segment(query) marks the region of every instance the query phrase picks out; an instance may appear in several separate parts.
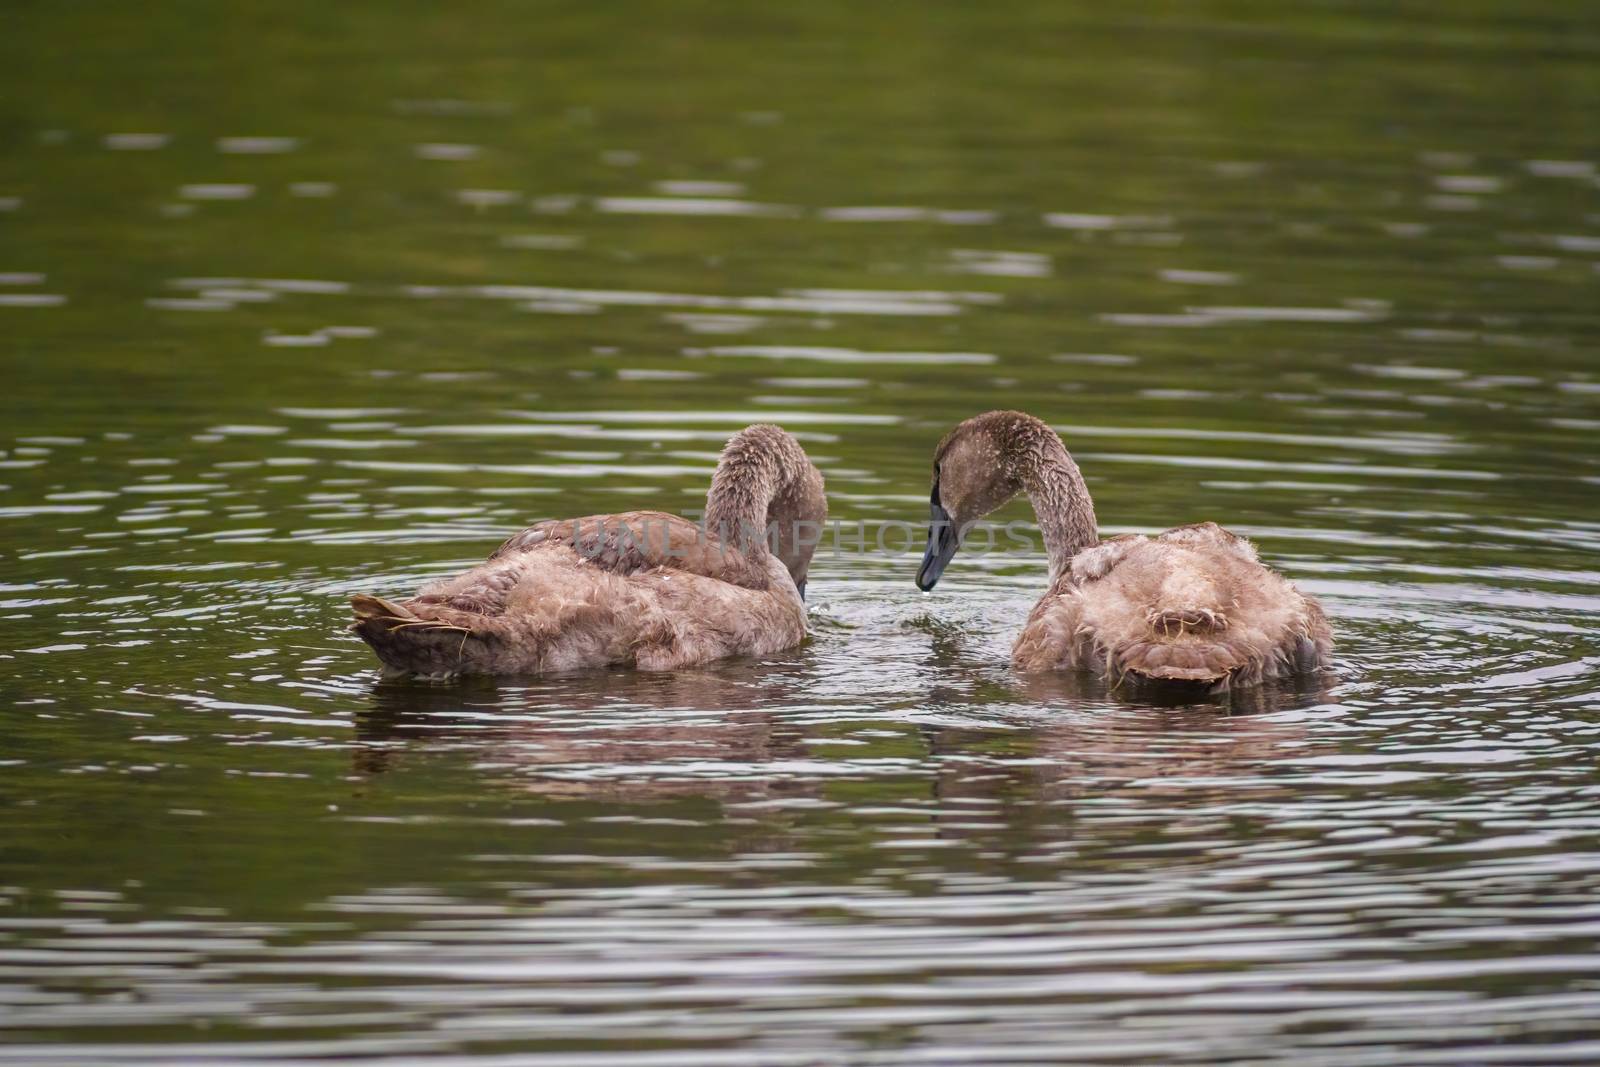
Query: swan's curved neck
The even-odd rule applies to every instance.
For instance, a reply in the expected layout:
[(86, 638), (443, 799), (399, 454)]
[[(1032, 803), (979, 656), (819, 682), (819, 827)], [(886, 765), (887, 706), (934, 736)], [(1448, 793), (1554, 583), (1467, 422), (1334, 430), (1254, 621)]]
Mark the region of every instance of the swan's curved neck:
[(793, 442), (754, 432), (759, 428), (754, 427), (733, 438), (724, 450), (707, 497), (705, 529), (724, 544), (737, 545), (747, 556), (761, 556), (768, 551), (771, 533), (767, 528), (773, 503), (794, 480)]
[(1097, 521), (1091, 497), (1078, 467), (1058, 438), (1054, 448), (1048, 447), (1032, 454), (1020, 471), (1024, 489), (1034, 509), (1047, 552), (1052, 582), (1064, 572), (1073, 555), (1099, 542)]
[(766, 521), (769, 505), (776, 494), (775, 479), (765, 473), (745, 468), (724, 477), (724, 469), (719, 468), (708, 497), (705, 518), (705, 529), (724, 544), (736, 545), (748, 555), (758, 555), (767, 551)]

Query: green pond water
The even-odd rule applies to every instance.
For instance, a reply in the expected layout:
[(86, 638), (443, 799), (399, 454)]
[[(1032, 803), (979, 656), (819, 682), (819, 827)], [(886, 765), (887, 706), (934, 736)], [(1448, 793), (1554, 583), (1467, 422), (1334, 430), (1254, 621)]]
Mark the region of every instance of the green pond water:
[[(0, 1064), (318, 1064), (628, 1067), (1244, 1062), (1315, 1065), (1580, 1063), (1600, 1060), (1600, 178), (1600, 14), (1574, 3), (449, 4), (71, 4), (22, 1), (0, 16)], [(370, 652), (344, 628), (353, 591), (400, 595), (476, 561), (536, 518), (699, 505), (722, 441), (753, 420), (794, 430), (827, 476), (833, 515), (870, 544), (824, 545), (810, 576), (811, 641), (788, 654), (666, 675), (622, 672), (439, 685), (378, 682)], [(1215, 704), (1137, 704), (1084, 679), (1018, 677), (1006, 654), (1045, 576), (1037, 553), (963, 553), (933, 595), (913, 588), (934, 443), (959, 418), (1000, 406), (1027, 409), (1057, 426), (1086, 474), (1107, 534), (1219, 520), (1322, 601), (1338, 634), (1338, 672), (1323, 683)]]

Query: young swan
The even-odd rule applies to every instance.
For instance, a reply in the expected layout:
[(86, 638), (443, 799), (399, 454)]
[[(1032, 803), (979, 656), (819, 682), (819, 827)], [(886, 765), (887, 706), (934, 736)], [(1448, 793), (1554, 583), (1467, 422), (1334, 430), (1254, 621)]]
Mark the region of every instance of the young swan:
[(364, 594), (351, 598), (356, 618), (351, 628), (373, 648), (388, 674), (528, 674), (610, 665), (664, 670), (741, 654), (762, 655), (797, 645), (806, 635), (803, 597), (807, 570), (827, 512), (822, 477), (793, 436), (776, 426), (757, 424), (742, 430), (727, 442), (712, 480), (704, 527), (661, 512), (645, 511), (541, 522), (511, 537), (483, 564), (463, 574), (431, 584), (403, 604)]
[(934, 588), (969, 526), (1021, 493), (1027, 493), (1038, 519), (1049, 560), (1051, 585), (1032, 611), (1013, 650), (1013, 663), (1021, 670), (1088, 669), (1117, 684), (1129, 677), (1227, 687), (1324, 667), (1331, 653), (1331, 635), (1319, 604), (1261, 563), (1251, 543), (1210, 522), (1174, 528), (1154, 537), (1133, 534), (1100, 542), (1092, 501), (1078, 469), (1057, 434), (1039, 419), (1021, 412), (995, 410), (962, 422), (943, 439), (936, 450), (928, 547), (916, 580), (923, 591)]

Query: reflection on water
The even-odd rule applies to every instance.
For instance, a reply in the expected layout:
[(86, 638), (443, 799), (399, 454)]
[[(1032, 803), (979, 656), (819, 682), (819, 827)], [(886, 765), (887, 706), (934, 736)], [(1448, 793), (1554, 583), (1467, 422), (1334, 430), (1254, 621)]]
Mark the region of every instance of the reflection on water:
[[(1127, 19), (1080, 3), (866, 10), (825, 2), (796, 9), (527, 11), (283, 6), (255, 13), (25, 6), (0, 38), (0, 344), (12, 400), (0, 439), (0, 790), (10, 815), (0, 869), (0, 1064), (333, 1062), (534, 1064), (1559, 1063), (1596, 1060), (1600, 850), (1599, 454), (1600, 204), (1592, 131), (1595, 20), (1565, 4), (1250, 13), (1226, 4)], [(404, 592), (475, 562), (530, 519), (651, 507), (696, 509), (726, 435), (756, 419), (789, 425), (824, 471), (845, 536), (823, 545), (809, 588), (814, 640), (789, 654), (664, 676), (621, 672), (434, 685), (379, 684), (368, 651), (342, 629), (351, 591)], [(933, 596), (911, 584), (932, 446), (954, 421), (997, 406), (1029, 408), (1064, 433), (1112, 534), (1215, 518), (1244, 533), (1325, 604), (1340, 636), (1338, 672), (1314, 685), (1195, 703), (1010, 672), (1006, 652), (1044, 579), (1038, 556), (965, 554)]]

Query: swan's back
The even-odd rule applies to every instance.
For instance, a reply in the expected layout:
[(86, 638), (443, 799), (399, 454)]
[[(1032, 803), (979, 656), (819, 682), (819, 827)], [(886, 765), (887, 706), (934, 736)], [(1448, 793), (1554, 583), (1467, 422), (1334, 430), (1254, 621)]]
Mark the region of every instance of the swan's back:
[(544, 522), (511, 537), (484, 564), (427, 586), (402, 604), (363, 594), (352, 599), (357, 617), (352, 629), (371, 646), (390, 672), (434, 676), (458, 673), (529, 674), (614, 664), (665, 670), (737, 654), (764, 654), (797, 644), (805, 634), (804, 606), (785, 567), (772, 555), (758, 561), (714, 539), (686, 520), (654, 511)]
[(1213, 683), (1231, 680), (1247, 683), (1324, 666), (1331, 652), (1331, 637), (1320, 607), (1277, 573), (1261, 564), (1251, 543), (1211, 522), (1176, 528), (1152, 538), (1140, 535), (1116, 538), (1079, 553), (1034, 610), (1014, 650), (1014, 660), (1024, 669), (1086, 668), (1099, 670), (1115, 681), (1131, 675), (1166, 681)]

